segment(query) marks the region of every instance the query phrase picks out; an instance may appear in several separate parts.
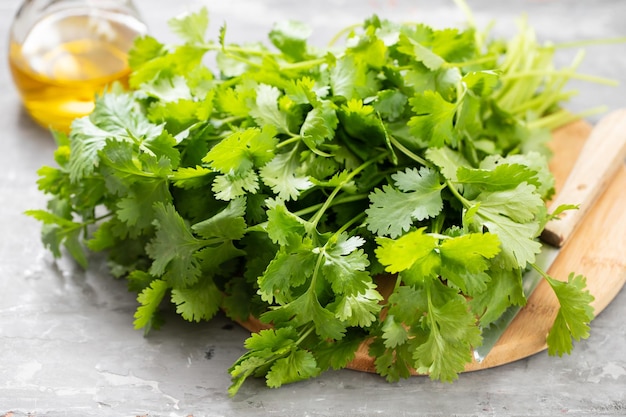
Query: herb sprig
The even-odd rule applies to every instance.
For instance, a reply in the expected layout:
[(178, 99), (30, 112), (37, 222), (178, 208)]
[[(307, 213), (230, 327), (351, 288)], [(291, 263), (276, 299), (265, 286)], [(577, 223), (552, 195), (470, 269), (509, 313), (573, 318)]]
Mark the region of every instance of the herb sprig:
[[(549, 216), (545, 204), (554, 191), (546, 144), (552, 129), (577, 118), (559, 106), (574, 93), (563, 89), (576, 72), (578, 55), (570, 68), (555, 69), (552, 62), (555, 46), (538, 44), (532, 29), (522, 20), (517, 35), (509, 40), (492, 40), (474, 27), (435, 29), (423, 24), (399, 24), (374, 17), (343, 32), (344, 45), (321, 50), (308, 45), (306, 25), (294, 22), (279, 24), (268, 34), (273, 48), (259, 43), (237, 45), (228, 43), (224, 26), (216, 42), (204, 38), (210, 20), (206, 8), (171, 21), (170, 26), (183, 40), (179, 45), (164, 45), (151, 35), (137, 39), (130, 55), (130, 92), (114, 86), (98, 99), (93, 114), (74, 121), (70, 135), (57, 134), (56, 167), (41, 167), (38, 187), (51, 196), (47, 209), (27, 212), (43, 223), (43, 243), (58, 257), (64, 248), (85, 268), (89, 251), (107, 251), (111, 274), (127, 279), (130, 290), (138, 293), (134, 327), (148, 331), (159, 326), (164, 300), (169, 300), (183, 318), (190, 321), (210, 320), (220, 309), (237, 321), (254, 315), (272, 327), (251, 336), (244, 344), (248, 351), (231, 368), (233, 396), (248, 376), (264, 376), (270, 388), (312, 377), (330, 368), (343, 368), (353, 359), (357, 347), (367, 340), (378, 373), (392, 381), (409, 376), (412, 368), (444, 381), (453, 381), (471, 359), (472, 349), (481, 344), (481, 333), (511, 305), (523, 305), (522, 273), (533, 267), (542, 244), (537, 239)], [(550, 354), (570, 353), (573, 339), (586, 338), (593, 313), (584, 277), (572, 275), (562, 282), (542, 272), (562, 306), (547, 340)], [(381, 295), (379, 283), (392, 280), (390, 294)], [(204, 64), (213, 55), (215, 70)]]

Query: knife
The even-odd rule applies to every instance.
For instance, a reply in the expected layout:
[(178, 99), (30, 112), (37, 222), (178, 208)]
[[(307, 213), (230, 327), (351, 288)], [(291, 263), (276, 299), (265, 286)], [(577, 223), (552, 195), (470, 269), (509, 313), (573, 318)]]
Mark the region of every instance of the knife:
[[(566, 210), (556, 219), (550, 220), (545, 226), (540, 238), (545, 243), (535, 262), (542, 270), (547, 271), (557, 258), (561, 248), (567, 241), (596, 199), (601, 194), (626, 158), (626, 108), (615, 111), (604, 117), (596, 124), (584, 145), (563, 187), (550, 204), (550, 209), (553, 210), (563, 204), (578, 204), (578, 210)], [(497, 343), (501, 336), (523, 307), (514, 305), (509, 307), (499, 319), (483, 330), (483, 344), (474, 349), (474, 359), (478, 362), (482, 362)], [(522, 279), (524, 293), (527, 300), (543, 278), (534, 268), (525, 273)]]

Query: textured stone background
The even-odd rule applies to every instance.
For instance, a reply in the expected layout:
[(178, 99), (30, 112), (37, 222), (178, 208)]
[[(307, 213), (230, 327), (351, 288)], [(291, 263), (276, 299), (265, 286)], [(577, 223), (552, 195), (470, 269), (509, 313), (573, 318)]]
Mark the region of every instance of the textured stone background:
[[(209, 323), (190, 325), (172, 316), (164, 329), (145, 338), (131, 327), (135, 301), (122, 284), (109, 277), (101, 263), (94, 262), (92, 269), (84, 273), (67, 261), (54, 262), (39, 242), (39, 225), (21, 214), (24, 210), (44, 206), (45, 198), (36, 190), (36, 170), (42, 165), (52, 163), (53, 141), (47, 132), (35, 126), (22, 111), (5, 65), (0, 65), (0, 164), (2, 175), (0, 194), (0, 416), (11, 411), (13, 416), (188, 416), (414, 416), (487, 416), (626, 415), (626, 290), (593, 322), (591, 338), (577, 345), (572, 355), (561, 359), (550, 358), (544, 353), (499, 368), (462, 375), (455, 384), (443, 384), (419, 377), (390, 385), (378, 376), (349, 371), (329, 372), (316, 379), (275, 390), (266, 389), (261, 381), (246, 382), (236, 399), (228, 399), (226, 391), (230, 381), (226, 370), (242, 352), (246, 332), (221, 317)], [(173, 39), (166, 27), (166, 19), (204, 4), (209, 6), (214, 32), (227, 21), (229, 41), (262, 41), (274, 21), (294, 19), (308, 22), (314, 30), (312, 41), (321, 46), (343, 25), (357, 23), (373, 14), (397, 20), (421, 20), (437, 26), (461, 25), (465, 20), (451, 0), (328, 0), (306, 1), (270, 0), (135, 0), (152, 32), (165, 41)], [(621, 36), (626, 36), (626, 2), (622, 0), (508, 0), (468, 0), (481, 26), (495, 19), (495, 34), (512, 35), (517, 17), (526, 12), (540, 39), (558, 42)], [(626, 44), (590, 47), (581, 71), (620, 80), (620, 87), (613, 88), (577, 83), (580, 93), (568, 107), (577, 110), (604, 104), (612, 108), (626, 106)], [(6, 57), (8, 26), (20, 0), (0, 0), (0, 56)], [(566, 53), (558, 59), (565, 63), (573, 54)]]

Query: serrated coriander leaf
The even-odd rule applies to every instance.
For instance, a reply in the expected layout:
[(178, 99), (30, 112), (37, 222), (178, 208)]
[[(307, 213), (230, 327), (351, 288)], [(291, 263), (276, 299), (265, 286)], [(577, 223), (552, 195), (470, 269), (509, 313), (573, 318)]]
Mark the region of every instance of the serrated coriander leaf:
[(302, 191), (306, 190), (314, 186), (307, 176), (302, 174), (299, 170), (300, 166), (297, 146), (289, 152), (277, 154), (270, 162), (260, 169), (261, 178), (264, 183), (271, 188), (274, 193), (280, 198), (284, 200), (296, 200)]
[(315, 151), (324, 142), (333, 138), (338, 124), (338, 119), (333, 104), (328, 101), (322, 101), (320, 105), (316, 106), (312, 110), (308, 112), (300, 129), (300, 135), (309, 148)]
[(382, 90), (377, 94), (377, 98), (372, 104), (375, 110), (385, 119), (390, 121), (394, 121), (400, 118), (404, 114), (408, 99), (404, 94), (396, 90)]
[(472, 233), (449, 239), (443, 239), (439, 247), (439, 251), (441, 258), (441, 268), (440, 275), (459, 288), (466, 294), (471, 296), (485, 291), (491, 278), (485, 272), (490, 266), (489, 260), (500, 252), (500, 243), (497, 235), (489, 233)]
[(309, 26), (301, 22), (290, 20), (275, 23), (269, 34), (269, 37), (273, 45), (277, 47), (281, 51), (291, 60), (298, 61), (305, 59), (307, 52), (307, 41), (312, 32)]
[(486, 290), (478, 294), (474, 294), (469, 302), (472, 309), (479, 318), (481, 328), (487, 328), (499, 318), (511, 305), (522, 306), (526, 304), (526, 298), (524, 294), (522, 283), (522, 270), (518, 269), (506, 270), (493, 267), (489, 271), (490, 279), (489, 284)]
[(312, 251), (313, 247), (310, 240), (306, 239), (298, 246), (290, 245), (289, 250), (281, 248), (276, 254), (274, 258), (269, 264), (263, 275), (258, 278), (259, 294), (263, 300), (269, 303), (275, 302), (281, 304), (289, 303), (292, 299), (292, 290), (305, 284), (312, 274), (318, 257)]
[(413, 58), (418, 62), (420, 62), (430, 70), (433, 71), (441, 68), (445, 61), (444, 59), (432, 51), (432, 50), (404, 34), (401, 34), (399, 40), (398, 51)]
[(284, 246), (288, 246), (291, 241), (293, 236), (305, 236), (307, 229), (304, 220), (290, 212), (288, 210), (282, 201), (268, 200), (268, 205), (267, 216), (268, 220), (266, 228), (268, 236), (274, 243)]
[(493, 93), (500, 81), (500, 75), (498, 72), (491, 70), (486, 70), (484, 71), (473, 71), (468, 73), (463, 76), (462, 80), (467, 88), (479, 96), (488, 96)]
[(357, 326), (367, 328), (376, 322), (378, 315), (383, 307), (381, 303), (383, 299), (382, 295), (376, 290), (376, 286), (370, 281), (366, 281), (366, 290), (362, 292), (351, 295), (345, 295), (341, 297), (336, 301), (327, 307), (335, 312), (335, 316), (349, 326)]
[(595, 300), (586, 287), (586, 277), (572, 273), (568, 277), (568, 282), (559, 281), (552, 278), (548, 278), (548, 282), (552, 288), (559, 302), (560, 306), (556, 319), (547, 337), (548, 349), (548, 354), (561, 356), (566, 353), (570, 354), (573, 347), (573, 343), (572, 339), (578, 341), (582, 339), (586, 339), (589, 335), (589, 323), (594, 319), (594, 309), (590, 304)]
[(415, 263), (423, 263), (425, 258), (431, 255), (437, 246), (437, 240), (433, 237), (424, 233), (424, 227), (415, 231), (409, 232), (394, 240), (381, 237), (376, 239), (378, 246), (375, 251), (375, 253), (380, 263), (386, 267), (385, 270), (390, 273), (398, 273), (412, 268)]
[(272, 388), (277, 388), (285, 384), (305, 380), (318, 375), (321, 371), (312, 353), (301, 349), (297, 349), (290, 352), (286, 357), (276, 360), (268, 372), (266, 376), (267, 385)]
[(374, 96), (379, 88), (378, 83), (373, 72), (367, 70), (366, 63), (356, 62), (352, 55), (346, 55), (336, 60), (334, 65), (330, 69), (330, 85), (333, 96), (343, 96), (348, 100)]
[(428, 294), (433, 294), (428, 304), (429, 308), (425, 320), (429, 332), (425, 342), (417, 344), (413, 353), (417, 372), (429, 373), (430, 378), (448, 382), (455, 380), (460, 372), (464, 370), (467, 363), (471, 361), (473, 347), (480, 345), (481, 341), (480, 329), (476, 325), (476, 319), (468, 307), (466, 299), (461, 295), (455, 293), (446, 288), (438, 281), (434, 280), (426, 284), (432, 286)]
[(92, 173), (99, 163), (98, 152), (103, 148), (108, 140), (136, 142), (142, 140), (149, 140), (161, 135), (163, 128), (149, 122), (138, 107), (138, 103), (133, 99), (132, 95), (115, 90), (96, 97), (96, 107), (90, 115), (73, 121), (70, 137), (71, 151), (68, 168), (71, 181), (75, 182)]
[(495, 260), (499, 267), (506, 269), (525, 268), (528, 263), (533, 263), (536, 255), (541, 250), (541, 243), (536, 240), (541, 228), (542, 216), (545, 217), (545, 206), (543, 201), (536, 191), (535, 187), (526, 183), (521, 183), (515, 189), (495, 192), (482, 192), (473, 202), (473, 206), (464, 217), (463, 221), (465, 225), (476, 231), (481, 231), (485, 228), (490, 232), (496, 234), (500, 241), (502, 250)]
[(278, 103), (281, 93), (278, 88), (265, 84), (260, 84), (256, 89), (256, 98), (254, 104), (250, 110), (250, 114), (255, 120), (259, 126), (272, 125), (279, 133), (285, 133), (289, 132), (289, 126), (286, 113), (282, 112), (279, 108)]
[(349, 237), (345, 233), (341, 233), (336, 242), (328, 242), (324, 248), (316, 248), (323, 257), (322, 272), (324, 277), (331, 285), (332, 289), (335, 294), (342, 294), (349, 296), (363, 293), (368, 290), (371, 279), (370, 274), (365, 270), (369, 265), (369, 260), (363, 250), (358, 248), (364, 244), (365, 240), (357, 236)]
[(138, 295), (137, 300), (141, 305), (136, 311), (134, 315), (134, 328), (137, 329), (145, 328), (149, 331), (150, 325), (169, 286), (164, 280), (155, 280), (151, 282), (150, 286), (146, 288)]
[(523, 154), (512, 154), (505, 157), (498, 155), (492, 155), (488, 156), (480, 162), (479, 169), (493, 169), (502, 164), (517, 164), (522, 165), (535, 172), (536, 180), (531, 183), (537, 187), (537, 192), (545, 199), (551, 197), (554, 192), (555, 179), (549, 168), (547, 157), (535, 151), (531, 151)]
[(426, 168), (410, 169), (397, 173), (392, 176), (399, 190), (385, 184), (382, 189), (376, 189), (369, 195), (370, 207), (366, 210), (367, 218), (367, 229), (381, 236), (386, 235), (396, 237), (409, 230), (415, 220), (419, 221), (436, 216), (440, 213), (443, 207), (443, 201), (441, 195), (442, 185), (437, 171)]
[(197, 12), (185, 14), (169, 20), (168, 24), (171, 30), (183, 39), (186, 43), (203, 43), (205, 39), (205, 34), (208, 28), (209, 22), (209, 15), (206, 7), (202, 7)]
[(471, 165), (461, 153), (446, 146), (436, 148), (428, 148), (426, 151), (426, 158), (437, 166), (444, 177), (454, 183), (458, 183), (457, 174), (459, 168), (464, 167), (470, 169)]
[(213, 216), (201, 222), (195, 224), (191, 227), (193, 231), (202, 237), (207, 239), (211, 238), (215, 238), (227, 240), (236, 240), (240, 239), (245, 235), (246, 223), (244, 218), (246, 207), (246, 199), (243, 197), (239, 197), (230, 201), (226, 207)]
[(184, 288), (197, 282), (200, 272), (200, 265), (195, 253), (204, 246), (204, 242), (194, 237), (184, 220), (176, 211), (172, 204), (157, 203), (154, 207), (154, 214), (157, 230), (154, 237), (146, 247), (146, 252), (154, 260), (149, 271), (155, 276), (162, 276), (173, 288)]
[(173, 172), (170, 178), (176, 187), (187, 189), (192, 189), (201, 187), (207, 185), (212, 178), (211, 175), (214, 171), (208, 168), (198, 165), (194, 167), (182, 167)]
[(275, 128), (270, 125), (265, 125), (262, 129), (256, 128), (250, 128), (240, 131), (236, 131), (222, 140), (212, 148), (203, 159), (203, 162), (210, 164), (211, 168), (225, 174), (232, 171), (237, 173), (247, 171), (255, 167), (260, 167), (264, 165), (272, 159), (274, 155), (274, 150), (278, 142), (275, 136), (276, 132)]
[(405, 343), (409, 338), (409, 334), (406, 328), (403, 323), (398, 321), (391, 313), (385, 319), (382, 325), (382, 335), (384, 342), (385, 347), (390, 348), (394, 348)]
[(176, 312), (182, 316), (185, 320), (198, 322), (211, 319), (219, 309), (222, 297), (222, 293), (217, 287), (212, 280), (203, 277), (202, 281), (188, 288), (174, 288), (171, 292), (171, 302), (176, 305)]
[(276, 360), (285, 357), (298, 348), (296, 342), (298, 338), (298, 334), (293, 327), (285, 327), (278, 329), (272, 329), (262, 330), (257, 333), (253, 333), (243, 344), (249, 350), (237, 360), (229, 370), (232, 378), (232, 383), (228, 391), (231, 396), (235, 395), (245, 380), (250, 376), (258, 376), (265, 375)]
[(213, 182), (212, 189), (216, 199), (228, 201), (244, 196), (248, 193), (256, 193), (259, 189), (258, 176), (254, 170), (249, 170), (238, 173), (232, 172), (216, 176)]
[(315, 354), (319, 367), (323, 370), (331, 368), (337, 370), (345, 368), (355, 357), (355, 353), (363, 341), (363, 336), (357, 332), (351, 332), (348, 329), (348, 332), (344, 338), (338, 341), (326, 342), (328, 341), (323, 341), (319, 344), (315, 346)]
[(454, 127), (454, 119), (457, 109), (456, 105), (447, 101), (436, 91), (426, 91), (423, 93), (417, 94), (409, 100), (414, 114), (411, 118), (408, 123), (412, 135), (425, 141), (433, 147), (440, 147), (446, 144), (455, 144), (457, 140), (458, 134)]
[(536, 172), (523, 165), (517, 164), (500, 164), (491, 170), (487, 169), (474, 169), (463, 167), (459, 167), (457, 174), (457, 181), (463, 184), (472, 185), (484, 191), (500, 191), (512, 189), (524, 182), (535, 186), (539, 185), (536, 174)]
[(135, 39), (133, 45), (128, 54), (128, 62), (131, 69), (135, 69), (144, 63), (156, 57), (164, 55), (166, 52), (165, 46), (152, 36), (144, 35)]
[(303, 326), (309, 323), (313, 323), (316, 333), (320, 338), (325, 339), (340, 340), (346, 331), (346, 325), (337, 318), (333, 312), (321, 305), (313, 287), (309, 287), (307, 291), (289, 303), (261, 315), (261, 320), (267, 323), (271, 322), (278, 326), (288, 324), (292, 326), (299, 327)]

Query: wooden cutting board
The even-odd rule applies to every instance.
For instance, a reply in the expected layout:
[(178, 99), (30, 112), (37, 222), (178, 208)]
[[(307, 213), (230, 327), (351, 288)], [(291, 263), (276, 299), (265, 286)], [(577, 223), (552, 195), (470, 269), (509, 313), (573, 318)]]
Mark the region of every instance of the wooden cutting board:
[[(586, 276), (588, 289), (595, 298), (593, 305), (596, 316), (608, 306), (626, 282), (626, 166), (622, 165), (607, 187), (571, 236), (548, 271), (550, 275), (558, 279), (566, 280), (571, 271)], [(465, 371), (471, 371), (495, 367), (533, 355), (546, 349), (546, 337), (557, 314), (559, 305), (549, 285), (542, 281), (489, 354), (482, 362), (472, 362), (467, 365)], [(586, 139), (591, 132), (592, 126), (584, 121), (578, 121), (556, 130), (551, 145), (554, 154), (550, 167), (555, 177), (557, 194), (561, 188), (574, 164)], [(350, 369), (367, 372), (375, 372), (373, 358), (369, 357), (367, 343), (363, 343), (356, 353), (355, 359), (346, 367)], [(254, 333), (268, 326), (253, 318), (240, 324)], [(384, 287), (384, 281), (378, 285)]]

